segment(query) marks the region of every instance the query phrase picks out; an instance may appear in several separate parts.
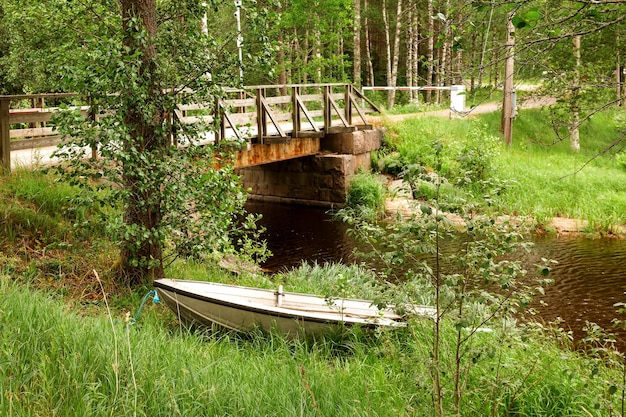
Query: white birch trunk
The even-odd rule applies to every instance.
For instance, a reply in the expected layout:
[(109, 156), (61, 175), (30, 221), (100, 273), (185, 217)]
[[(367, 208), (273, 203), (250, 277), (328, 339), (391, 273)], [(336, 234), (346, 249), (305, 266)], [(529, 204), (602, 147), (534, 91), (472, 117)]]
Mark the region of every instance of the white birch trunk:
[(363, 7), (366, 13), (364, 19), (365, 37), (365, 41), (366, 63), (367, 69), (366, 73), (367, 75), (367, 79), (366, 83), (370, 86), (374, 86), (375, 82), (372, 59), (371, 52), (370, 29), (369, 19), (367, 18), (368, 8), (368, 0), (364, 0)]
[[(399, 60), (400, 42), (402, 22), (402, 0), (398, 0), (396, 15), (396, 27), (394, 39), (393, 58), (392, 64), (391, 83), (391, 87), (396, 87), (397, 83)], [(392, 95), (389, 107), (392, 108), (394, 104), (395, 100), (396, 90), (391, 90)]]
[[(382, 0), (382, 16), (384, 28), (385, 42), (386, 62), (386, 82), (387, 86), (391, 86), (391, 51), (390, 28), (387, 11), (387, 5), (386, 0)], [(391, 101), (391, 94), (392, 93), (388, 92), (388, 108)]]
[[(426, 86), (433, 86), (434, 62), (434, 21), (433, 17), (434, 9), (433, 0), (428, 0), (427, 11), (428, 26), (427, 33), (428, 38), (427, 47), (427, 81)], [(426, 102), (431, 103), (432, 97), (432, 91), (427, 89), (426, 94)]]
[(357, 86), (361, 87), (361, 0), (354, 0), (354, 10), (353, 33), (353, 83)]
[[(383, 19), (385, 30), (385, 34), (387, 58), (386, 62), (387, 76), (387, 85), (391, 87), (396, 87), (399, 53), (400, 33), (401, 27), (402, 0), (398, 0), (396, 14), (396, 24), (393, 45), (393, 52), (392, 54), (391, 37), (391, 29), (388, 16), (386, 9), (386, 1), (383, 0)], [(388, 90), (388, 108), (392, 108), (395, 100), (395, 90)]]

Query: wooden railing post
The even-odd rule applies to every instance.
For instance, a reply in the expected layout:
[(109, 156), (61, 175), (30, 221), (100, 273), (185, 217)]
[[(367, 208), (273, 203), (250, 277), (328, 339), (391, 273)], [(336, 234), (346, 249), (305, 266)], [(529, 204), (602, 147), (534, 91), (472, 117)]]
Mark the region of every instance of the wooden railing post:
[(10, 137), (9, 111), (10, 107), (10, 99), (6, 98), (0, 100), (0, 157), (1, 165), (0, 174), (7, 175), (11, 173), (11, 160)]
[(256, 92), (257, 114), (257, 136), (259, 145), (264, 143), (264, 138), (266, 135), (267, 126), (266, 121), (266, 116), (263, 104), (263, 100), (265, 93), (265, 88), (258, 88)]
[(346, 84), (345, 86), (344, 99), (344, 114), (345, 118), (348, 123), (349, 126), (352, 126), (353, 123), (352, 118), (352, 102), (351, 98), (352, 92), (352, 85), (350, 84)]
[(291, 86), (292, 92), (292, 137), (298, 137), (301, 130), (301, 120), (300, 109), (298, 101), (298, 98), (300, 94), (300, 86)]
[(331, 99), (332, 87), (328, 85), (325, 85), (323, 94), (324, 102), (324, 129), (327, 133), (332, 125), (332, 107), (330, 101)]

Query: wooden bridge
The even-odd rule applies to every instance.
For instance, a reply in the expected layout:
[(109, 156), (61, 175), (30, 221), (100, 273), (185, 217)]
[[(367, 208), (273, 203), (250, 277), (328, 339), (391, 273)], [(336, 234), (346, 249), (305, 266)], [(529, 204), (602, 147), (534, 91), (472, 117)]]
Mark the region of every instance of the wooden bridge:
[[(224, 96), (211, 103), (201, 103), (189, 102), (189, 92), (181, 94), (181, 102), (172, 115), (172, 144), (191, 142), (197, 144), (218, 143), (222, 141), (234, 140), (246, 143), (245, 149), (238, 153), (236, 165), (242, 167), (295, 158), (320, 152), (320, 139), (332, 134), (372, 129), (367, 120), (367, 114), (380, 110), (358, 90), (349, 84), (308, 84), (304, 85), (283, 85), (251, 86), (240, 89), (226, 89)], [(9, 173), (12, 166), (32, 164), (33, 152), (37, 152), (41, 163), (55, 163), (45, 160), (62, 140), (51, 121), (52, 115), (58, 111), (60, 103), (70, 103), (87, 118), (102, 117), (88, 105), (88, 101), (77, 94), (55, 94), (0, 95), (0, 157), (3, 172)], [(182, 124), (201, 124), (207, 127), (202, 137), (193, 141), (183, 136)], [(97, 157), (97, 149), (93, 148), (91, 156)]]

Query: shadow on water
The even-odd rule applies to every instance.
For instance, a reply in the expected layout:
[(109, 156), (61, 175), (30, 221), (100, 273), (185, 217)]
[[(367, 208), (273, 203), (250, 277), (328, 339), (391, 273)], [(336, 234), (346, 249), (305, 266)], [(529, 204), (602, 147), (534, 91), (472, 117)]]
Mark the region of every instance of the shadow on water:
[[(611, 329), (613, 318), (617, 316), (615, 302), (626, 302), (626, 240), (610, 239), (591, 239), (579, 237), (534, 237), (534, 249), (521, 260), (530, 272), (542, 258), (555, 259), (559, 263), (552, 268), (551, 277), (555, 282), (546, 289), (545, 295), (540, 298), (547, 306), (536, 304), (542, 319), (548, 322), (560, 317), (564, 320), (564, 325), (572, 330), (578, 341), (583, 335), (582, 329), (586, 321), (594, 322), (606, 329)], [(248, 211), (264, 214), (261, 224), (267, 228), (265, 238), (274, 256), (263, 265), (268, 271), (279, 271), (300, 265), (303, 261), (320, 263), (331, 262), (349, 263), (354, 261), (352, 250), (356, 243), (346, 234), (347, 226), (333, 220), (324, 208), (293, 206), (262, 202), (249, 202), (247, 206)], [(626, 343), (626, 336), (622, 336), (622, 342)]]
[(347, 226), (339, 222), (334, 221), (325, 208), (301, 206), (255, 201), (247, 201), (246, 208), (249, 212), (262, 214), (263, 218), (258, 223), (267, 229), (263, 237), (267, 241), (269, 249), (274, 255), (262, 265), (264, 269), (274, 272), (299, 266), (303, 261), (323, 263), (332, 262), (353, 262), (352, 254), (353, 242), (347, 235)]

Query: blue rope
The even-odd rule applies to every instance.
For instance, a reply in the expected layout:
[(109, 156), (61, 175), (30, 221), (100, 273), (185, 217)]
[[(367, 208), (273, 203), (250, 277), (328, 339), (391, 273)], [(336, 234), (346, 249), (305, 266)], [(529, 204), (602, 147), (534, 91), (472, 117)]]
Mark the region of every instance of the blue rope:
[(140, 314), (143, 307), (149, 296), (153, 295), (153, 299), (152, 299), (154, 303), (160, 303), (160, 300), (158, 294), (155, 290), (150, 290), (144, 297), (141, 303), (138, 311), (130, 323), (130, 324), (134, 324), (137, 320)]

